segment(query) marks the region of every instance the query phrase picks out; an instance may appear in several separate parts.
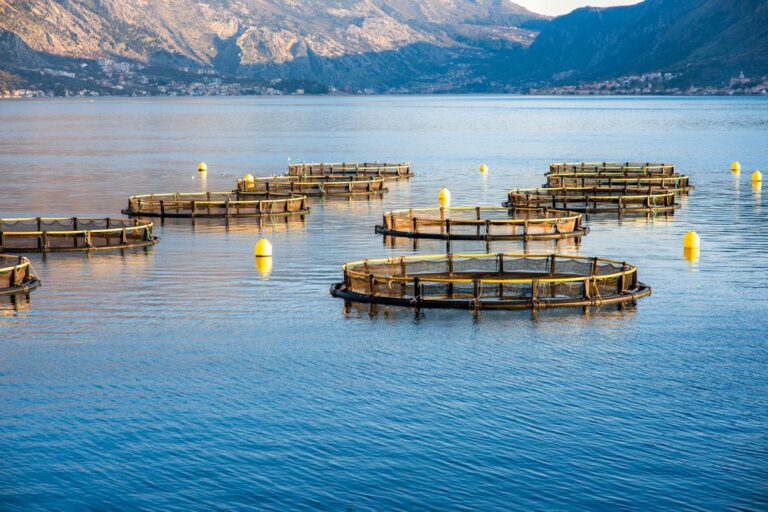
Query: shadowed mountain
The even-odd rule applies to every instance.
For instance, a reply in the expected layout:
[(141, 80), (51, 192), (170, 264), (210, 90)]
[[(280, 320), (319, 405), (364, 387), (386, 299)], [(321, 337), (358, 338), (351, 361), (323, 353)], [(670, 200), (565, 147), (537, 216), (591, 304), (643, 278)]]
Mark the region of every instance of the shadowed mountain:
[(768, 0), (648, 0), (638, 5), (602, 9), (584, 8), (555, 19), (545, 27), (529, 49), (520, 69), (525, 76), (542, 79), (558, 79), (562, 81), (608, 78), (626, 74), (663, 70), (698, 76), (711, 81), (722, 80), (742, 70), (759, 73), (768, 73)]

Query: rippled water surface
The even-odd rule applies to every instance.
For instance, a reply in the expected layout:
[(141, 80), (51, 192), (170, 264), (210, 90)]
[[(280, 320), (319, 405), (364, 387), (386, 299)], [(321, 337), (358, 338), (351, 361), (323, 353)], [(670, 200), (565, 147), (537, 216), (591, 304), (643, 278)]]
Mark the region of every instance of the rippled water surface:
[[(35, 215), (117, 216), (132, 193), (230, 190), (240, 175), (283, 173), (289, 160), (409, 160), (419, 175), (410, 182), (393, 183), (384, 199), (312, 201), (311, 215), (288, 222), (173, 220), (156, 227), (162, 243), (150, 249), (112, 253), (32, 255), (32, 261), (44, 284), (27, 300), (0, 303), (0, 510), (204, 509), (455, 510), (544, 509), (768, 508), (768, 192), (752, 189), (748, 174), (768, 166), (768, 101), (764, 99), (563, 99), (496, 97), (307, 98), (24, 101), (0, 103), (0, 214), (5, 217)], [(386, 243), (372, 230), (386, 208), (435, 205), (439, 187), (451, 189), (454, 205), (501, 204), (509, 187), (538, 186), (550, 161), (585, 160), (672, 161), (691, 176), (696, 188), (672, 218), (591, 217), (591, 231), (579, 247), (564, 245), (561, 250), (637, 263), (641, 280), (653, 286), (653, 295), (626, 309), (480, 313), (349, 308), (327, 293), (345, 261), (400, 254), (444, 252), (442, 241)], [(271, 239), (275, 254), (271, 275), (264, 278), (254, 266), (253, 244), (262, 235)], [(703, 248), (698, 263), (683, 259), (681, 238), (690, 228), (700, 232)], [(522, 251), (519, 242), (492, 243), (491, 251)], [(453, 251), (486, 251), (482, 243), (461, 242)], [(206, 181), (196, 176), (196, 162), (203, 159), (210, 168)], [(743, 164), (740, 179), (728, 172), (734, 158)], [(554, 242), (527, 248), (552, 252)], [(487, 177), (476, 171), (481, 162), (491, 167)]]

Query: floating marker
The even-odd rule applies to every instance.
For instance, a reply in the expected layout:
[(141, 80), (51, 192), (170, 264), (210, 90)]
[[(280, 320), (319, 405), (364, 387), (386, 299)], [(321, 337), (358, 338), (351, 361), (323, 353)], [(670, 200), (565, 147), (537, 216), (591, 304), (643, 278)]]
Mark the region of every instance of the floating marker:
[(440, 206), (445, 208), (450, 207), (451, 201), (451, 192), (446, 188), (444, 187), (439, 190), (438, 197), (438, 201)]
[(206, 163), (202, 161), (198, 163), (198, 172), (203, 173), (207, 172), (208, 168)]
[(759, 170), (755, 170), (751, 175), (751, 179), (752, 183), (761, 183), (762, 181), (762, 174)]
[(698, 234), (694, 231), (690, 231), (685, 235), (683, 243), (684, 249), (700, 249), (700, 238)]
[(243, 181), (248, 182), (254, 182), (254, 177), (252, 174), (248, 173), (243, 176)]
[(738, 161), (734, 161), (731, 165), (731, 172), (734, 174), (739, 174), (741, 169), (741, 166), (739, 162)]
[(481, 173), (485, 173), (488, 171), (488, 167), (486, 164), (482, 164), (479, 169)]
[(254, 254), (256, 258), (271, 258), (273, 254), (272, 245), (267, 239), (263, 238), (257, 241), (254, 248)]

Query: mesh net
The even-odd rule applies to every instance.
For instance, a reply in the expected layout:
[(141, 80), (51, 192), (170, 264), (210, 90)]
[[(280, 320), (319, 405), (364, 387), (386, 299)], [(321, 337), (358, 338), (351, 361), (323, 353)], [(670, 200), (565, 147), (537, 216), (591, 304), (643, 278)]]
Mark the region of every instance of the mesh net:
[(521, 189), (509, 191), (506, 207), (526, 207), (545, 206), (583, 212), (618, 211), (673, 211), (677, 206), (675, 192), (655, 187), (602, 186), (592, 187), (557, 188)]
[(115, 246), (120, 247), (151, 244), (155, 241), (152, 234), (153, 224), (149, 221), (134, 219), (89, 218), (24, 218), (20, 219), (0, 219), (0, 249), (4, 251), (17, 252), (59, 250), (83, 250)]
[(383, 177), (328, 175), (320, 175), (318, 176), (282, 176), (259, 178), (252, 180), (239, 180), (237, 184), (237, 193), (242, 194), (258, 194), (262, 195), (281, 194), (324, 195), (348, 195), (381, 193), (386, 191)]
[(130, 197), (126, 213), (139, 216), (207, 217), (228, 217), (289, 214), (309, 211), (306, 205), (306, 196), (299, 195), (285, 194), (281, 197), (276, 197), (272, 194), (244, 194), (221, 192), (209, 192), (207, 193), (184, 193), (156, 194)]
[(676, 174), (671, 175), (645, 176), (633, 177), (621, 172), (606, 172), (586, 173), (565, 173), (547, 174), (545, 187), (552, 188), (563, 188), (586, 187), (605, 186), (654, 187), (681, 192), (688, 191), (691, 187), (689, 177), (684, 175)]
[(369, 260), (347, 264), (344, 268), (345, 278), (343, 285), (345, 290), (374, 300), (386, 298), (407, 301), (442, 301), (467, 300), (484, 302), (515, 301), (529, 304), (562, 302), (570, 304), (591, 304), (602, 301), (631, 300), (639, 290), (636, 275), (636, 268), (623, 262), (594, 258), (557, 255), (486, 254), (482, 255), (447, 255), (427, 257), (414, 256), (381, 260)]
[(28, 259), (23, 257), (16, 257), (0, 255), (0, 293), (34, 282), (36, 278), (33, 273)]
[(549, 168), (549, 174), (567, 173), (572, 174), (584, 173), (609, 172), (620, 174), (627, 176), (671, 175), (675, 174), (675, 168), (673, 164), (642, 162), (581, 162), (577, 163), (563, 163), (551, 164)]
[(556, 237), (579, 236), (585, 234), (581, 224), (582, 216), (578, 213), (546, 208), (521, 208), (511, 209), (500, 207), (464, 207), (458, 208), (411, 209), (391, 211), (384, 214), (383, 223), (380, 229), (383, 233), (416, 237), (433, 237), (478, 239)]
[(289, 164), (288, 169), (288, 175), (293, 176), (317, 176), (332, 175), (355, 176), (378, 176), (388, 178), (409, 178), (413, 176), (409, 163), (357, 162), (338, 162), (336, 163), (309, 163)]

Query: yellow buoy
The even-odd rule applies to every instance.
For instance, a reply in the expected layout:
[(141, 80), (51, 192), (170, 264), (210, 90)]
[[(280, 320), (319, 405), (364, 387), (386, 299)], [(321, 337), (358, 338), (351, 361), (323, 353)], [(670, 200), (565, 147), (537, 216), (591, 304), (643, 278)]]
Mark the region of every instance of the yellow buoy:
[(488, 167), (486, 164), (482, 164), (479, 169), (481, 173), (485, 173), (488, 171)]
[(273, 254), (272, 245), (267, 239), (263, 238), (257, 241), (254, 248), (254, 253), (255, 257), (260, 258), (271, 258)]
[(445, 208), (450, 207), (451, 201), (451, 192), (446, 188), (444, 187), (439, 190), (438, 197), (438, 201), (440, 206)]
[(751, 179), (752, 183), (761, 183), (762, 181), (762, 174), (759, 170), (755, 170), (751, 175)]
[(684, 249), (700, 249), (700, 238), (698, 234), (694, 231), (690, 231), (685, 235), (683, 243)]
[(207, 169), (207, 165), (205, 162), (201, 161), (198, 165), (198, 172), (202, 173), (207, 172), (208, 168)]
[(254, 177), (252, 174), (248, 173), (243, 176), (243, 181), (250, 182), (254, 182)]
[(271, 274), (273, 266), (273, 258), (269, 257), (255, 257), (255, 267), (260, 276), (267, 277)]
[(741, 166), (739, 162), (738, 161), (734, 161), (731, 165), (731, 172), (734, 174), (739, 174), (741, 169)]

